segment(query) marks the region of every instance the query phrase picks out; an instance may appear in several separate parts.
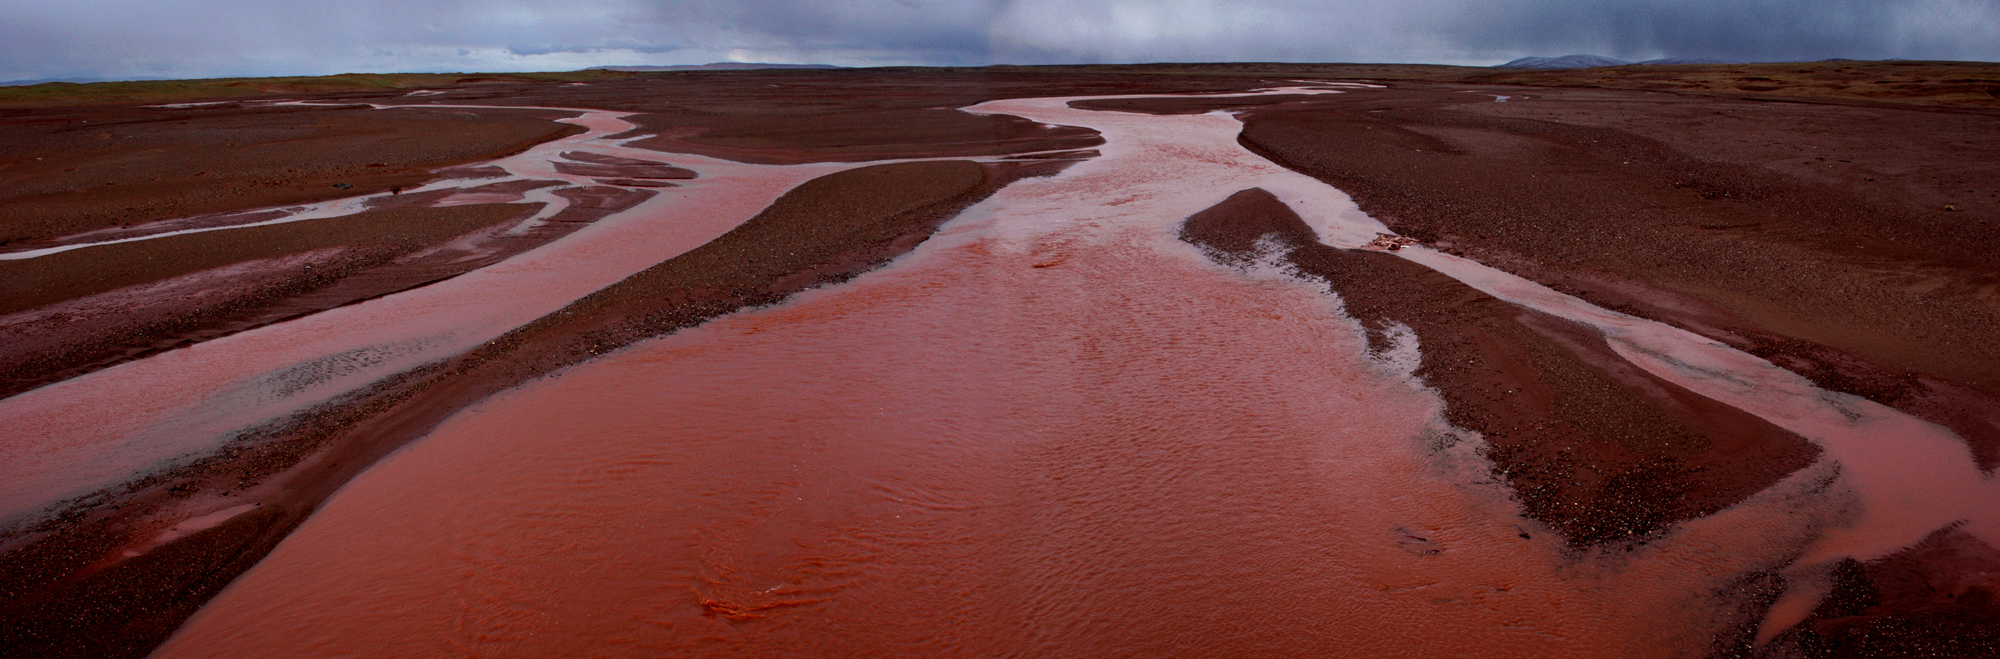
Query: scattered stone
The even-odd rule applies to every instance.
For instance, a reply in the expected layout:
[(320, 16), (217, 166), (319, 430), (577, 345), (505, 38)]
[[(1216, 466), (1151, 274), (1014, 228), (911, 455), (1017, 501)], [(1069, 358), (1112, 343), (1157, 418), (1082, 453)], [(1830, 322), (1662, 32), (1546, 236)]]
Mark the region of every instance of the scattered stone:
[(1418, 245), (1418, 241), (1412, 238), (1385, 233), (1378, 233), (1377, 237), (1363, 246), (1364, 248), (1391, 251), (1397, 251), (1404, 247)]

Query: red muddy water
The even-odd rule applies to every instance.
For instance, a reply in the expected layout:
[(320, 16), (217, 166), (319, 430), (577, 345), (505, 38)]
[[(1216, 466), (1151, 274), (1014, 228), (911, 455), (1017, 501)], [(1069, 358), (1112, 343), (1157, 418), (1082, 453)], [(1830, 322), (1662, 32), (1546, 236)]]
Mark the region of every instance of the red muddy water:
[[(1421, 348), (1409, 332), (1379, 353), (1331, 293), (1266, 266), (1233, 271), (1174, 238), (1179, 221), (1244, 187), (1263, 187), (1295, 207), (1330, 244), (1358, 247), (1381, 229), (1335, 190), (1250, 155), (1233, 140), (1239, 125), (1228, 115), (1155, 116), (1069, 110), (1056, 98), (989, 103), (985, 108), (1103, 132), (1103, 155), (1052, 178), (1018, 182), (972, 209), (898, 263), (855, 280), (654, 340), (516, 389), (466, 411), (361, 476), (186, 624), (156, 656), (1439, 656), (1638, 657), (1704, 656), (1767, 619), (1745, 580), (1792, 564), (1890, 552), (1910, 535), (1969, 515), (1968, 532), (1990, 534), (1993, 485), (1932, 426), (1823, 392), (1762, 362), (1667, 327), (1604, 311), (1477, 264), (1411, 248), (1405, 256), (1505, 298), (1599, 327), (1618, 352), (1649, 371), (1808, 435), (1833, 457), (1745, 501), (1627, 548), (1580, 551), (1526, 518), (1479, 454), (1480, 438), (1442, 423), (1438, 397), (1409, 375)], [(1937, 504), (1900, 509), (1915, 470), (1940, 475)], [(1922, 470), (1865, 464), (1900, 445)], [(1769, 620), (1777, 627), (1815, 591), (1800, 586)]]
[(1026, 248), (971, 241), (853, 288), (823, 293), (774, 311), (738, 316), (637, 348), (486, 404), (364, 476), (199, 616), (159, 656), (550, 656), (583, 647), (600, 656), (845, 656), (1336, 654), (1358, 648), (1438, 654), (1520, 648), (1522, 656), (1627, 656), (1688, 631), (1687, 613), (1617, 616), (1634, 583), (1609, 583), (1596, 567), (1568, 566), (1553, 535), (1523, 540), (1494, 485), (1460, 485), (1474, 469), (1461, 453), (1430, 450), (1451, 437), (1435, 420), (1437, 402), (1388, 366), (1365, 358), (1365, 340), (1322, 293), (1288, 281), (1258, 280), (1164, 256), (1140, 236), (1058, 236)]
[[(0, 522), (33, 519), (45, 506), (210, 452), (234, 434), (364, 386), (387, 375), (461, 352), (652, 264), (685, 251), (729, 230), (796, 184), (851, 165), (775, 168), (693, 157), (679, 158), (702, 168), (709, 178), (653, 198), (554, 244), (444, 282), (171, 351), (6, 398), (0, 406), (11, 440), (0, 445)], [(605, 137), (631, 128), (616, 112), (581, 111), (585, 116), (567, 120), (590, 130), (497, 161), (514, 181), (546, 179), (588, 183), (588, 178), (560, 176), (549, 161), (557, 152), (584, 147), (614, 154), (647, 155)], [(545, 187), (514, 194), (461, 193), (447, 202), (538, 201), (544, 209), (510, 230), (519, 231), (572, 205), (572, 200)], [(390, 195), (328, 201), (267, 222), (343, 214)], [(427, 187), (448, 191), (468, 185), (466, 180), (445, 180)], [(33, 258), (39, 251), (0, 255), (4, 258)], [(50, 250), (88, 248), (71, 244)], [(490, 189), (497, 184), (469, 182)]]

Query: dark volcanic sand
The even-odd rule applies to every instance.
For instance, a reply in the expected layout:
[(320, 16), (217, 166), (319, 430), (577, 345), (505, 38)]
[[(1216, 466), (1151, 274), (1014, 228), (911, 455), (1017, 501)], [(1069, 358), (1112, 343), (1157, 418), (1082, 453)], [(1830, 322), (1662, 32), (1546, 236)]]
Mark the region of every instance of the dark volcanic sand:
[[(56, 523), (62, 531), (0, 557), (0, 591), (10, 603), (0, 608), (0, 656), (142, 656), (233, 577), (256, 562), (334, 490), (372, 462), (462, 408), (501, 390), (613, 349), (752, 305), (773, 303), (803, 289), (845, 280), (913, 248), (946, 219), (1016, 179), (1057, 173), (1067, 162), (986, 165), (948, 161), (868, 167), (829, 175), (802, 185), (745, 224), (704, 246), (618, 283), (453, 361), (393, 378), (356, 398), (329, 405), (182, 471), (137, 482), (113, 509), (86, 510)], [(262, 501), (259, 510), (102, 570), (92, 568), (130, 539), (131, 527), (162, 502), (200, 492), (221, 492), (273, 477), (286, 483), (282, 500)]]

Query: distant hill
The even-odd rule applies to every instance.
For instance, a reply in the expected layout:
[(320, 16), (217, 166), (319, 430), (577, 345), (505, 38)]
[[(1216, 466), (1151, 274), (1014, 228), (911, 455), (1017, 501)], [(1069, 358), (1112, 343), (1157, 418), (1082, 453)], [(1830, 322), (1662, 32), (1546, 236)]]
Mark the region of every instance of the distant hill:
[(1691, 65), (1714, 64), (1736, 64), (1741, 62), (1711, 58), (1663, 58), (1636, 62), (1640, 65)]
[(1494, 68), (1557, 69), (1574, 69), (1629, 65), (1631, 62), (1596, 55), (1575, 54), (1555, 58), (1539, 57), (1525, 57), (1499, 65)]
[(1574, 69), (1617, 66), (1640, 65), (1730, 64), (1734, 62), (1710, 58), (1666, 58), (1632, 62), (1602, 56), (1583, 54), (1575, 54), (1555, 58), (1539, 57), (1526, 57), (1493, 67), (1498, 68), (1531, 69)]
[(22, 86), (52, 83), (64, 83), (81, 84), (105, 82), (145, 81), (162, 80), (166, 78), (150, 77), (123, 78), (83, 77), (68, 77), (66, 78), (45, 78), (25, 80), (0, 81), (0, 86)]
[(822, 64), (795, 64), (719, 62), (700, 65), (645, 66), (615, 66), (595, 67), (586, 70), (600, 70), (626, 72), (693, 71), (720, 71), (778, 69), (834, 69), (846, 67)]

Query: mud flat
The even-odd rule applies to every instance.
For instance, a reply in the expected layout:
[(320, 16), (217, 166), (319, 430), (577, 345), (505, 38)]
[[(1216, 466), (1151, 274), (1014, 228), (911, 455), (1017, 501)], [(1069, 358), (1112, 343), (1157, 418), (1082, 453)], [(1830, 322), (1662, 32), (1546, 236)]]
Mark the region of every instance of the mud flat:
[[(370, 284), (357, 286), (356, 275), (461, 235), (526, 218), (534, 208), (514, 205), (484, 205), (447, 208), (374, 211), (362, 216), (171, 237), (60, 253), (32, 260), (0, 261), (6, 299), (5, 348), (0, 350), (1, 395), (14, 394), (178, 346), (408, 288), (476, 268), (477, 262), (409, 263), (401, 276), (375, 276)], [(328, 290), (344, 281), (346, 291)]]
[(1527, 515), (1550, 525), (1578, 545), (1628, 542), (1646, 537), (1674, 523), (1706, 516), (1766, 489), (1817, 459), (1820, 450), (1808, 441), (1749, 414), (1693, 393), (1627, 364), (1596, 337), (1595, 331), (1566, 320), (1503, 302), (1437, 272), (1381, 252), (1346, 250), (1324, 245), (1298, 215), (1267, 191), (1252, 188), (1189, 218), (1181, 238), (1210, 250), (1224, 263), (1251, 264), (1272, 247), (1283, 250), (1283, 262), (1298, 273), (1327, 283), (1358, 321), (1375, 328), (1380, 350), (1393, 347), (1392, 326), (1408, 327), (1422, 344), (1422, 366), (1415, 372), (1444, 396), (1449, 421), (1484, 436), (1494, 467), (1521, 496)]
[[(1253, 278), (1209, 262), (1174, 229), (1243, 179), (1276, 178), (1330, 203), (1338, 193), (1237, 148), (1233, 119), (1207, 116), (1169, 122), (1063, 110), (1059, 99), (976, 107), (1104, 132), (1104, 156), (1000, 190), (891, 266), (779, 305), (733, 315), (579, 365), (458, 414), (339, 493), (323, 511), (162, 647), (163, 656), (229, 655), (250, 648), (294, 654), (504, 652), (539, 654), (578, 644), (612, 655), (1101, 654), (1332, 653), (1343, 647), (1444, 651), (1531, 645), (1544, 654), (1589, 656), (1592, 646), (1707, 643), (1709, 613), (1640, 620), (1606, 615), (1594, 598), (1628, 599), (1637, 610), (1665, 611), (1700, 589), (1658, 586), (1720, 579), (1763, 554), (1745, 547), (1718, 565), (1663, 575), (1651, 561), (1569, 582), (1556, 575), (1568, 549), (1556, 532), (1523, 539), (1503, 490), (1474, 465), (1400, 356), (1370, 357), (1365, 333), (1322, 290), (1279, 274)], [(442, 524), (494, 530), (445, 551), (417, 530)], [(418, 492), (428, 504), (367, 535), (352, 529)], [(1711, 556), (1718, 525), (1649, 551)]]
[[(1363, 209), (1409, 241), (1491, 264), (1609, 308), (1675, 324), (1773, 361), (1829, 389), (1867, 398), (1952, 429), (1987, 476), (2000, 461), (2000, 412), (1989, 351), (2000, 331), (1992, 247), (2000, 244), (1993, 139), (2000, 115), (1983, 110), (1760, 102), (1609, 90), (1492, 88), (1401, 83), (1376, 93), (1244, 106), (1244, 146), (1351, 193)], [(1513, 309), (1514, 328), (1481, 327), (1479, 295), (1452, 300), (1454, 321), (1441, 327), (1411, 319), (1450, 287), (1403, 291), (1369, 275), (1364, 254), (1308, 257), (1295, 250), (1289, 258), (1304, 273), (1318, 273), (1347, 298), (1352, 311), (1410, 325), (1431, 349), (1425, 358), (1457, 424), (1486, 433), (1497, 469), (1515, 484), (1530, 514), (1589, 544), (1696, 511), (1733, 482), (1741, 495), (1811, 460), (1811, 448), (1736, 434), (1758, 424), (1731, 424), (1667, 441), (1676, 424), (1655, 419), (1633, 423), (1648, 405), (1611, 404), (1599, 377), (1618, 374), (1617, 361), (1594, 357), (1560, 326)], [(1906, 555), (1841, 569), (1841, 593), (1869, 593), (1867, 608), (1822, 608), (1786, 639), (1812, 656), (1902, 656), (1931, 651), (1991, 653), (1999, 614), (1965, 560), (1938, 561), (1946, 585), (1921, 587), (1975, 593), (1962, 599), (1872, 594), (1910, 591), (1908, 580), (1872, 585), (1921, 558)], [(1189, 237), (1242, 258), (1248, 232), (1278, 231), (1283, 214), (1247, 196), (1206, 225), (1191, 223)], [(1223, 100), (1128, 99), (1089, 102), (1086, 108), (1186, 114), (1224, 108)], [(1513, 353), (1542, 373), (1530, 381), (1499, 379)], [(1707, 445), (1710, 463), (1694, 468), (1683, 451)], [(1487, 344), (1463, 360), (1451, 354), (1467, 342)], [(1958, 538), (1975, 555), (1993, 557), (1992, 547)], [(1596, 438), (1594, 448), (1560, 439), (1571, 432)], [(1555, 353), (1528, 347), (1544, 339), (1565, 345)], [(1593, 364), (1581, 372), (1559, 365), (1572, 360)], [(1223, 216), (1250, 223), (1230, 232)], [(1546, 399), (1534, 391), (1569, 389)], [(1524, 421), (1534, 432), (1508, 432)]]
[[(333, 108), (299, 105), (299, 97), (154, 108), (42, 108), (11, 111), (22, 130), (19, 143), (64, 145), (74, 127), (121, 117), (133, 130), (172, 142), (171, 128), (216, 125), (250, 130), (239, 139), (222, 133), (222, 147), (274, 137), (256, 131), (322, 137), (254, 145), (253, 153), (292, 151), (287, 161), (247, 163), (214, 185), (227, 193), (270, 178), (305, 191), (274, 196), (224, 196), (203, 207), (177, 205), (155, 214), (171, 218), (148, 223), (150, 216), (130, 215), (114, 224), (87, 211), (76, 214), (89, 226), (17, 227), (31, 232), (6, 247), (12, 255), (114, 241), (133, 242), (75, 249), (48, 258), (77, 263), (78, 268), (18, 267), (37, 276), (20, 291), (20, 310), (6, 328), (22, 340), (8, 344), (25, 367), (7, 369), (12, 392), (72, 381), (74, 376), (127, 363), (153, 375), (117, 377), (144, 383), (148, 377), (173, 386), (134, 389), (166, 396), (155, 402), (120, 393), (99, 409), (148, 410), (112, 426), (143, 429), (158, 409), (187, 404), (169, 401), (191, 382), (150, 358), (179, 353), (274, 322), (296, 335), (293, 319), (327, 323), (375, 322), (372, 305), (355, 303), (444, 280), (534, 251), (589, 222), (623, 211), (649, 191), (693, 184), (687, 157), (619, 146), (572, 150), (547, 146), (591, 136), (557, 121), (579, 114), (572, 110), (456, 107), (447, 93), (392, 92), (310, 96), (310, 103), (346, 103)], [(35, 655), (59, 651), (77, 656), (142, 655), (217, 588), (251, 564), (340, 482), (430, 422), (505, 385), (617, 344), (598, 334), (518, 367), (505, 377), (426, 398), (413, 431), (339, 434), (438, 380), (440, 365), (405, 374), (383, 360), (407, 360), (430, 349), (406, 342), (392, 347), (357, 345), (270, 372), (261, 379), (278, 402), (361, 385), (290, 421), (284, 416), (231, 429), (219, 425), (138, 432), (168, 444), (132, 450), (113, 449), (108, 462), (86, 458), (72, 461), (98, 471), (139, 468), (116, 478), (121, 484), (78, 496), (72, 483), (44, 493), (56, 507), (12, 522), (4, 559), (8, 578), (6, 653)], [(907, 248), (919, 236), (893, 227), (899, 237), (855, 252), (852, 237), (784, 253), (746, 280), (705, 279), (723, 290), (698, 292), (681, 304), (626, 304), (622, 312), (653, 315), (643, 332), (613, 322), (603, 326), (632, 338), (708, 317), (752, 300), (780, 299), (784, 292), (849, 275)], [(458, 147), (483, 144), (469, 130), (487, 130), (494, 117), (525, 123), (541, 139), (558, 139), (520, 153), (523, 143), (510, 142), (468, 159), (409, 160), (425, 154), (421, 144), (402, 144), (406, 152), (381, 152), (405, 127), (395, 119), (412, 116), (437, 120), (409, 124)], [(835, 138), (835, 145), (894, 139), (899, 153), (918, 156), (930, 142), (949, 141), (955, 153), (1020, 153), (1020, 145), (977, 145), (991, 138), (990, 120), (974, 118), (975, 129), (900, 136), (880, 128), (857, 139)], [(1007, 180), (1058, 169), (1075, 154), (1041, 154), (1037, 163), (980, 165), (972, 189), (988, 191)], [(139, 166), (167, 171), (205, 160), (199, 148), (218, 134), (195, 131), (188, 147), (141, 150)], [(334, 467), (279, 483), (269, 478), (328, 445)], [(570, 94), (535, 99), (559, 104), (599, 90), (555, 85), (524, 85), (506, 90), (479, 88), (484, 102), (509, 91), (551, 90)], [(96, 312), (122, 297), (142, 296), (156, 304), (142, 313), (112, 315)], [(101, 278), (95, 265), (111, 252), (133, 255), (122, 277)], [(230, 227), (303, 214), (330, 218), (294, 226), (243, 229)], [(9, 443), (16, 452), (50, 438), (17, 422)], [(307, 173), (338, 176), (323, 189), (294, 171), (317, 160), (334, 163)], [(229, 511), (249, 512), (175, 535), (169, 528)], [(710, 209), (676, 222), (704, 228), (735, 211)], [(340, 167), (357, 156), (368, 160), (365, 170), (396, 175), (359, 179)], [(946, 103), (985, 99), (994, 89), (961, 86)], [(775, 177), (796, 182), (853, 166), (840, 164)], [(228, 351), (253, 351), (237, 341), (196, 358), (234, 362)], [(592, 176), (595, 186), (550, 191), (545, 183)], [(694, 245), (671, 249), (677, 238), (669, 238), (636, 270)], [(660, 89), (656, 84), (601, 90), (626, 99)], [(734, 194), (739, 199), (773, 198), (784, 191), (752, 186)], [(871, 208), (868, 194), (842, 198), (847, 211)], [(793, 150), (818, 148), (832, 132), (790, 138), (820, 142), (792, 145)], [(478, 290), (492, 278), (478, 278), (444, 287), (456, 291)], [(730, 163), (697, 158), (709, 174), (733, 171)], [(247, 374), (230, 363), (212, 374), (219, 380)], [(1090, 137), (1071, 130), (1065, 146), (1095, 144)], [(944, 219), (925, 215), (895, 220), (920, 226)], [(1018, 76), (1013, 86), (1022, 92), (1033, 89), (1032, 76)], [(1173, 89), (1173, 82), (1137, 81), (1140, 88)], [(675, 295), (670, 286), (654, 282), (647, 294)], [(242, 239), (281, 234), (280, 245)], [(500, 205), (509, 202), (542, 205), (538, 212)], [(513, 168), (488, 164), (502, 155), (519, 163)], [(1217, 88), (1241, 88), (1245, 81), (1210, 81)], [(320, 312), (337, 308), (345, 320), (322, 319)], [(715, 90), (657, 105), (674, 107)], [(212, 232), (159, 238), (168, 232), (196, 230)], [(233, 418), (250, 416), (196, 403)], [(849, 115), (867, 110), (872, 100), (847, 109)], [(404, 109), (414, 98), (436, 106)], [(362, 128), (391, 128), (379, 139)], [(120, 152), (110, 148), (96, 157), (116, 160)], [(783, 280), (759, 285), (753, 279), (768, 275)], [(454, 233), (450, 219), (469, 229), (471, 233)], [(525, 224), (515, 222), (523, 211), (535, 213)], [(667, 191), (674, 197), (715, 193)], [(19, 409), (25, 393), (6, 401)], [(530, 317), (498, 327), (496, 335)], [(224, 247), (218, 254), (192, 246)], [(176, 212), (209, 214), (174, 218)], [(792, 258), (815, 255), (809, 264)], [(273, 203), (305, 206), (257, 207)], [(247, 341), (266, 346), (267, 337)]]
[(495, 158), (581, 130), (549, 121), (562, 113), (527, 111), (418, 110), (386, 115), (362, 105), (311, 107), (226, 103), (191, 107), (112, 106), (108, 107), (0, 108), (0, 247), (11, 249), (36, 241), (91, 231), (224, 212), (313, 202), (420, 185), (437, 169)]
[[(195, 218), (32, 231), (13, 251), (267, 219), (282, 204), (361, 204), (330, 219), (163, 237), (55, 253), (9, 319), (172, 294), (208, 325), (126, 321), (121, 347), (26, 380), (52, 388), (0, 400), (0, 415), (20, 423), (46, 394), (158, 382), (159, 400), (130, 410), (183, 440), (132, 434), (94, 463), (115, 481), (4, 537), (0, 652), (10, 656), (142, 656), (179, 629), (166, 655), (551, 653), (586, 645), (608, 654), (1059, 653), (1209, 654), (1518, 648), (1539, 656), (1979, 656), (1997, 651), (1991, 475), (2000, 450), (1992, 319), (1992, 112), (1423, 82), (1244, 90), (1299, 85), (1270, 67), (786, 72), (464, 86), (323, 96), (352, 106), (206, 105), (221, 124), (401, 112), (490, 136), (535, 133), (538, 147), (492, 138), (483, 158), (415, 160), (407, 172), (294, 198), (224, 198)], [(6, 328), (67, 349), (80, 341), (12, 321)], [(535, 285), (537, 272), (582, 272), (589, 284)], [(199, 109), (93, 108), (107, 117)], [(1874, 426), (1900, 444), (1856, 448)]]
[[(1052, 177), (1007, 188), (893, 267), (779, 306), (739, 314), (590, 362), (470, 410), (357, 483), (167, 644), (165, 654), (207, 655), (283, 645), (291, 653), (510, 651), (532, 654), (579, 643), (614, 653), (999, 653), (1263, 650), (1314, 655), (1362, 646), (1388, 653), (1513, 648), (1538, 657), (1769, 653), (1825, 600), (1824, 582), (1839, 557), (1879, 560), (1963, 521), (1974, 552), (1996, 533), (1992, 487), (1961, 438), (1884, 406), (1818, 389), (1809, 380), (1702, 336), (1599, 306), (1392, 234), (1324, 183), (1275, 166), (1237, 143), (1240, 124), (1225, 115), (1149, 118), (1069, 108), (1064, 97), (987, 102), (969, 110), (1091, 128), (1106, 136), (1100, 156)], [(461, 522), (567, 546), (590, 559), (552, 567), (504, 542), (482, 543), (455, 559), (421, 530)], [(1382, 307), (1383, 300), (1433, 293), (1472, 308), (1471, 330)], [(399, 518), (399, 531), (359, 533), (418, 491), (439, 503)], [(361, 584), (367, 604), (334, 606), (328, 565)], [(438, 587), (419, 585), (460, 565), (511, 565)], [(1491, 333), (1500, 340), (1429, 356), (1421, 346)], [(1411, 278), (1408, 290), (1355, 294), (1383, 272)], [(1498, 401), (1492, 388), (1552, 374), (1558, 380)], [(1651, 502), (1630, 490), (1652, 481), (1673, 493)], [(1983, 641), (1937, 629), (1932, 638), (1973, 648)], [(445, 596), (479, 614), (439, 616)], [(437, 475), (468, 461), (482, 465), (441, 484)], [(1495, 363), (1448, 375), (1467, 354)], [(581, 408), (576, 426), (545, 425)], [(1879, 453), (1892, 436), (1903, 463)], [(654, 524), (661, 510), (688, 524)], [(291, 626), (241, 624), (275, 616)], [(1453, 603), (1480, 600), (1477, 616)]]
[(2000, 203), (1988, 165), (2000, 144), (1962, 136), (1989, 132), (2000, 117), (1990, 113), (1759, 103), (1605, 91), (1551, 92), (1501, 103), (1459, 89), (1416, 89), (1350, 103), (1324, 102), (1317, 108), (1258, 110), (1247, 118), (1244, 140), (1250, 147), (1352, 192), (1364, 208), (1400, 234), (1547, 282), (1606, 306), (1667, 320), (1786, 364), (1827, 386), (1919, 413), (1964, 435), (1985, 469), (2000, 460), (1995, 398), (2000, 382), (1992, 337), (2000, 334), (2000, 308), (1990, 246), (2000, 243)]
[[(0, 271), (7, 275), (0, 297), (9, 344), (0, 354), (3, 397), (171, 349), (444, 280), (545, 245), (609, 215), (630, 208), (655, 195), (655, 178), (693, 179), (694, 172), (652, 160), (583, 152), (555, 152), (544, 145), (472, 168), (447, 168), (422, 185), (318, 203), (206, 215), (89, 231), (28, 242), (0, 253)], [(557, 122), (630, 128), (603, 113), (582, 112)], [(640, 185), (621, 186), (590, 179), (608, 170), (634, 176)], [(609, 131), (588, 129), (550, 144), (596, 141)], [(392, 119), (411, 113), (410, 107), (372, 107)], [(608, 168), (573, 173), (572, 167)]]
[[(4, 640), (12, 653), (82, 656), (145, 653), (234, 574), (248, 568), (340, 485), (380, 457), (466, 405), (528, 380), (649, 336), (682, 328), (747, 305), (770, 303), (803, 289), (852, 276), (911, 248), (957, 209), (1022, 176), (1044, 175), (1061, 169), (1067, 162), (981, 164), (950, 161), (865, 168), (816, 180), (793, 191), (757, 217), (695, 251), (629, 278), (455, 360), (392, 376), (368, 389), (257, 430), (214, 456), (135, 483), (77, 519), (60, 522), (55, 533), (8, 553), (12, 598)], [(195, 493), (225, 496), (238, 515), (161, 543), (148, 519)]]

